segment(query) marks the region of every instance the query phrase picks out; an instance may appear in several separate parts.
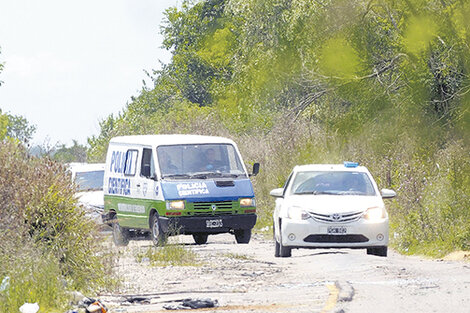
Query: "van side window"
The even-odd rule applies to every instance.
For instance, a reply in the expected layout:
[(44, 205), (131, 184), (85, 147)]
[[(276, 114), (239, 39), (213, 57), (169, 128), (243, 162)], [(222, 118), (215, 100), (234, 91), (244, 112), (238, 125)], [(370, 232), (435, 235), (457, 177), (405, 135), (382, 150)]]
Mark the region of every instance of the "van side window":
[(141, 167), (141, 176), (148, 178), (151, 178), (155, 173), (154, 163), (153, 159), (152, 150), (144, 147), (143, 151)]
[(137, 162), (138, 152), (137, 150), (128, 150), (126, 153), (126, 158), (124, 171), (124, 175), (129, 176), (134, 176), (136, 172), (136, 166)]

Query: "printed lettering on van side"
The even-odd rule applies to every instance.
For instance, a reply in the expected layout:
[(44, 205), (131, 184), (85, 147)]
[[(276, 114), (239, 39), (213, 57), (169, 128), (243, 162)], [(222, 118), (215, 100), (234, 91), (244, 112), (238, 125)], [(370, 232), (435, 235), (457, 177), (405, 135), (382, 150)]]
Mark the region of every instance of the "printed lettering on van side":
[(118, 210), (123, 212), (140, 213), (145, 213), (145, 207), (141, 205), (135, 205), (122, 203), (118, 203)]
[(177, 184), (178, 195), (180, 196), (201, 195), (205, 194), (209, 194), (209, 191), (207, 186), (205, 182), (195, 182), (193, 183), (185, 183)]
[(130, 179), (128, 178), (120, 178), (110, 177), (108, 183), (108, 193), (111, 194), (126, 195), (130, 195)]
[[(129, 153), (129, 154), (124, 151), (113, 151), (111, 155), (111, 159), (110, 163), (109, 172), (112, 174), (124, 174), (127, 168), (129, 168), (133, 161), (133, 154)], [(126, 195), (130, 195), (131, 182), (129, 178), (125, 178), (109, 177), (108, 184), (108, 194)]]

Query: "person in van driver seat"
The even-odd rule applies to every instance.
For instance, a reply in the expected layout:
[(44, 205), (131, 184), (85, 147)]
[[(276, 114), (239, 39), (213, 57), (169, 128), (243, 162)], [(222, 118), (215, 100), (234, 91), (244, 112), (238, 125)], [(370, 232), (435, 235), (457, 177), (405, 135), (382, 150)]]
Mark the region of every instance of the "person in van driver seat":
[(173, 164), (171, 158), (167, 152), (163, 151), (160, 156), (161, 164), (161, 172), (165, 174), (176, 174), (178, 171), (178, 167)]
[(216, 160), (216, 156), (215, 151), (213, 148), (210, 148), (205, 151), (205, 162), (202, 168), (202, 170), (214, 170), (219, 168), (222, 166), (222, 162), (218, 160)]

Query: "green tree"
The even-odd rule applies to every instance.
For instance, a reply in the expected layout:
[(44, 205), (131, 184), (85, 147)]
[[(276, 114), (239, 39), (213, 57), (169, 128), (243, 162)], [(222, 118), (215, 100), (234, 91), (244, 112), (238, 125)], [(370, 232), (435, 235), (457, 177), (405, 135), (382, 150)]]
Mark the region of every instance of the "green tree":
[(7, 114), (8, 119), (7, 132), (7, 136), (18, 140), (24, 143), (28, 143), (32, 138), (36, 130), (36, 126), (30, 124), (27, 119), (19, 115), (15, 115)]
[(69, 147), (63, 144), (56, 148), (54, 152), (52, 157), (53, 159), (64, 163), (77, 162), (87, 162), (87, 147), (83, 145), (78, 144), (77, 140), (73, 140), (73, 145)]

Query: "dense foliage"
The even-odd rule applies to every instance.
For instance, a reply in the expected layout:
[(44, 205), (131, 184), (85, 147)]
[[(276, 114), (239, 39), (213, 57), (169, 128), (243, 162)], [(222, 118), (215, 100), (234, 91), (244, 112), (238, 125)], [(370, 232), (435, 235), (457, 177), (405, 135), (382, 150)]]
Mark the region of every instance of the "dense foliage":
[(0, 312), (17, 312), (19, 307), (26, 302), (38, 302), (43, 312), (55, 312), (55, 309), (64, 308), (68, 305), (67, 290), (91, 291), (108, 284), (105, 264), (106, 258), (97, 236), (96, 227), (92, 221), (84, 216), (83, 210), (78, 206), (70, 176), (66, 174), (64, 166), (47, 158), (32, 158), (23, 145), (11, 139), (7, 139), (0, 142), (0, 227), (0, 282), (9, 277), (9, 286), (0, 292)]
[(118, 116), (110, 116), (101, 122), (101, 133), (89, 139), (91, 159), (103, 160), (107, 143), (112, 136), (124, 134), (169, 133), (197, 133), (229, 136), (239, 143), (247, 162), (261, 161), (263, 171), (255, 182), (261, 220), (259, 225), (269, 224), (273, 202), (267, 195), (270, 189), (282, 185), (293, 165), (301, 163), (338, 162), (346, 159), (359, 161), (369, 167), (381, 187), (395, 188), (400, 196), (389, 204), (394, 245), (400, 250), (440, 255), (452, 249), (470, 249), (470, 138), (470, 19), (470, 2), (459, 0), (210, 0), (193, 3), (185, 0), (180, 9), (172, 8), (166, 11), (166, 22), (161, 32), (165, 37), (164, 46), (173, 52), (172, 61), (161, 70), (153, 72), (154, 86), (143, 86), (141, 93), (130, 102)]

